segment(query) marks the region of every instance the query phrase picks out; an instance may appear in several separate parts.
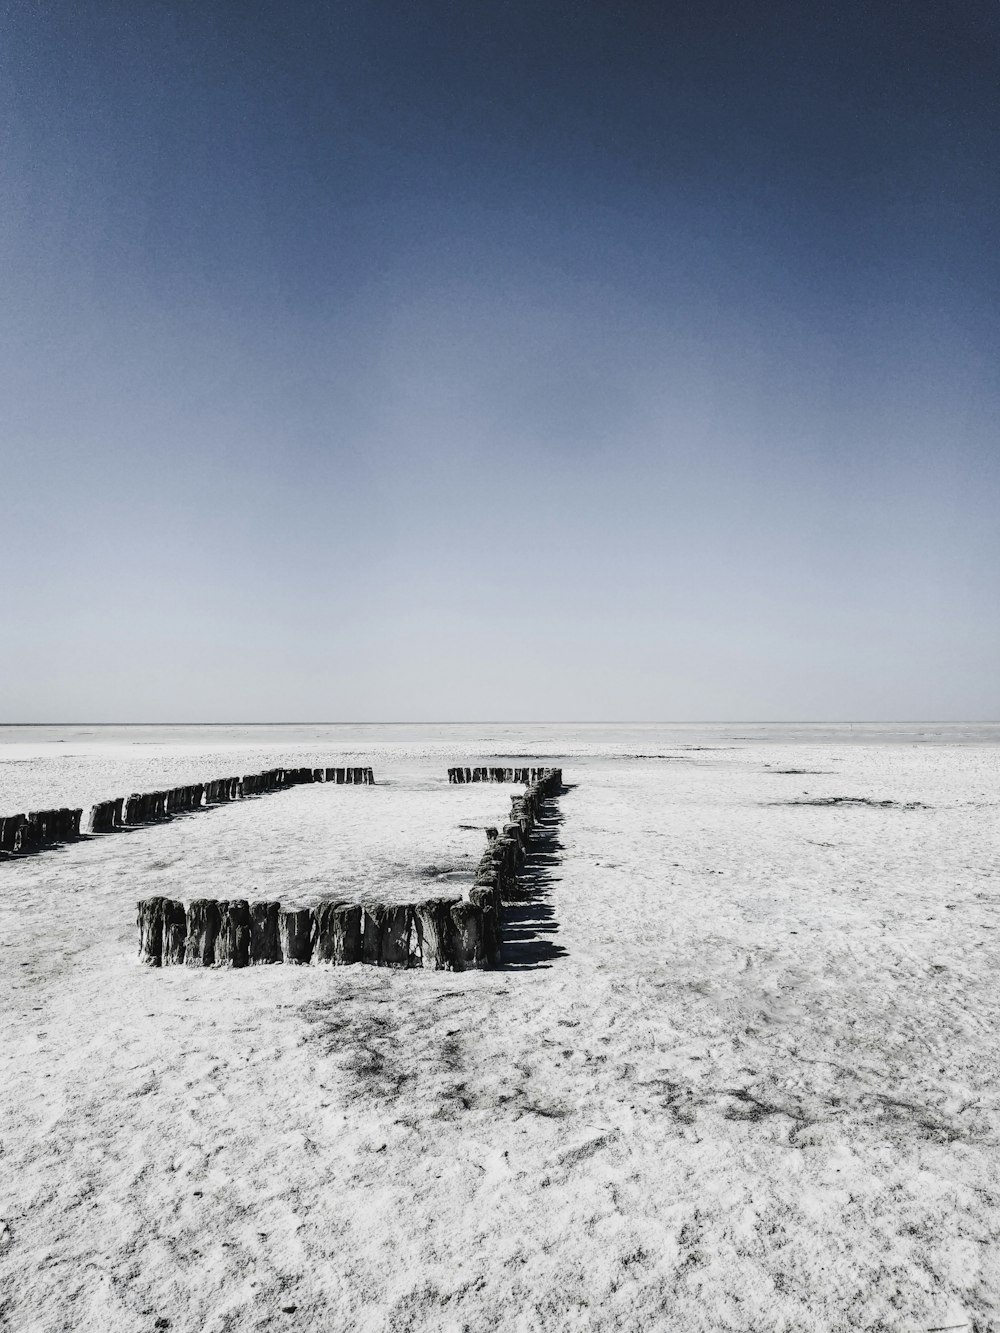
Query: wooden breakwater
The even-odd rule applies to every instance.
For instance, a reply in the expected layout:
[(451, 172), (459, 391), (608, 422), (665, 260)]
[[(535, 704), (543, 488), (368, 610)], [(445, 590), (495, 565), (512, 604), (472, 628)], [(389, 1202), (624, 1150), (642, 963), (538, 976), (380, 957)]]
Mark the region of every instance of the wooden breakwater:
[(450, 783), (460, 784), (486, 782), (531, 784), (541, 780), (553, 770), (545, 768), (517, 767), (484, 767), (452, 767), (448, 769), (448, 779)]
[(0, 817), (0, 857), (25, 855), (78, 839), (86, 834), (104, 834), (131, 827), (168, 820), (176, 815), (281, 790), (307, 783), (325, 782), (342, 784), (371, 785), (375, 782), (371, 767), (340, 767), (304, 768), (274, 768), (260, 773), (214, 779), (206, 782), (113, 798), (93, 805), (85, 821), (82, 809), (45, 810)]
[(36, 852), (55, 844), (74, 840), (80, 837), (82, 809), (61, 809), (35, 811), (0, 818), (0, 855), (9, 856)]
[(151, 966), (240, 967), (275, 963), (346, 965), (360, 963), (398, 968), (418, 967), (459, 971), (485, 967), (493, 961), (486, 944), (492, 936), (487, 909), (464, 900), (434, 899), (408, 904), (364, 904), (330, 901), (311, 907), (283, 907), (278, 901), (194, 900), (185, 905), (179, 901), (157, 897), (140, 900), (137, 906), (141, 962)]
[(487, 829), (487, 844), (472, 887), (459, 900), (436, 898), (411, 903), (359, 904), (332, 899), (311, 907), (284, 907), (276, 901), (194, 899), (187, 904), (159, 896), (138, 902), (139, 958), (146, 965), (238, 968), (276, 963), (343, 966), (358, 963), (388, 967), (462, 971), (495, 966), (502, 942), (504, 903), (517, 896), (517, 875), (522, 866), (532, 832), (547, 803), (562, 791), (562, 770), (542, 770), (543, 775), (511, 799), (511, 817), (501, 830)]

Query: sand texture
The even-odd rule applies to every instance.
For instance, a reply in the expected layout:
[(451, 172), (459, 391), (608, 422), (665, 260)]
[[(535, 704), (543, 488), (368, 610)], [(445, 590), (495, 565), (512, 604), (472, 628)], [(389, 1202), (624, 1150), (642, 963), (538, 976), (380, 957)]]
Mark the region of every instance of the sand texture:
[[(0, 864), (0, 1326), (26, 1331), (419, 1330), (902, 1330), (1000, 1329), (1000, 735), (995, 728), (568, 728), (494, 728), (75, 731), (0, 733), (0, 813), (91, 800), (284, 763), (372, 763), (378, 787), (304, 787)], [(477, 974), (270, 966), (239, 971), (141, 968), (136, 961), (135, 899), (152, 894), (318, 898), (463, 885), (513, 787), (447, 785), (447, 764), (521, 757), (562, 765), (568, 789), (533, 873), (537, 899), (514, 910), (502, 968)]]

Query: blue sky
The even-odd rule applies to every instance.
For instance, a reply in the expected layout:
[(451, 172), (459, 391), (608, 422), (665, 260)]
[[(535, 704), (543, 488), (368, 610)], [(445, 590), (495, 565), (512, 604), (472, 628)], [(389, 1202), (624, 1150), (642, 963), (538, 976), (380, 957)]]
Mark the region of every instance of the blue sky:
[(0, 69), (3, 300), (0, 304), (0, 556), (9, 601), (0, 682), (2, 720), (982, 719), (1000, 716), (1000, 169), (1000, 16), (994, 5), (473, 3), (44, 3), (7, 6)]

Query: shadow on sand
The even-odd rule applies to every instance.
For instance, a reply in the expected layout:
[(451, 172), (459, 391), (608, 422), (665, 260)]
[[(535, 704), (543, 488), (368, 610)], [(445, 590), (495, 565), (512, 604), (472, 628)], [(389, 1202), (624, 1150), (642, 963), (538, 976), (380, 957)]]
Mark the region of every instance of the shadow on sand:
[(564, 819), (554, 799), (546, 802), (542, 817), (533, 829), (524, 865), (518, 875), (518, 888), (515, 896), (505, 902), (504, 935), (498, 965), (501, 969), (520, 970), (550, 967), (555, 959), (566, 956), (567, 951), (552, 938), (560, 930), (550, 901), (552, 886), (561, 878), (554, 872), (560, 863), (563, 847), (558, 834)]

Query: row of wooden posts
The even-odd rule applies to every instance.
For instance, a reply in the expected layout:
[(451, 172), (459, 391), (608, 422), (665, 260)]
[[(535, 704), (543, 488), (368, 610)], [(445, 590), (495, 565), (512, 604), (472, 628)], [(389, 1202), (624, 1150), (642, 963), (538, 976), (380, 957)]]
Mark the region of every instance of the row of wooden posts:
[(45, 847), (79, 838), (83, 809), (61, 809), (37, 811), (12, 816), (0, 817), (0, 855), (24, 854), (41, 850)]
[(102, 833), (168, 819), (177, 814), (307, 783), (324, 782), (343, 784), (370, 785), (375, 781), (371, 767), (336, 767), (332, 768), (275, 768), (261, 773), (223, 778), (161, 791), (138, 793), (101, 802), (92, 807), (88, 821), (83, 822), (83, 809), (65, 809), (37, 811), (0, 818), (0, 855), (21, 855), (80, 838), (83, 832)]
[(495, 961), (503, 937), (504, 903), (518, 896), (517, 876), (523, 866), (531, 835), (541, 816), (546, 801), (558, 796), (562, 789), (562, 769), (542, 769), (535, 770), (536, 776), (526, 787), (524, 793), (512, 796), (510, 818), (499, 831), (494, 828), (487, 829), (487, 846), (478, 866), (474, 885), (468, 895), (469, 901), (483, 909), (493, 930), (491, 963)]
[(462, 900), (430, 899), (410, 904), (364, 904), (328, 901), (313, 907), (285, 908), (273, 901), (198, 899), (187, 904), (159, 896), (138, 901), (139, 952), (141, 961), (151, 966), (236, 967), (279, 963), (344, 965), (362, 963), (391, 967), (462, 971), (495, 965), (503, 937), (503, 903), (517, 895), (517, 874), (523, 863), (530, 835), (541, 814), (545, 801), (559, 793), (562, 785), (561, 770), (544, 770), (544, 775), (511, 800), (511, 817), (502, 830), (487, 829), (487, 845), (473, 885)]
[(520, 783), (531, 784), (542, 779), (551, 770), (543, 768), (513, 767), (450, 767), (448, 771), (449, 783), (460, 784), (478, 782)]
[(141, 961), (151, 966), (242, 967), (258, 964), (334, 964), (365, 963), (398, 968), (418, 967), (460, 971), (488, 965), (485, 913), (470, 902), (434, 898), (415, 904), (364, 905), (332, 901), (313, 907), (284, 908), (276, 901), (194, 900), (186, 906), (179, 901), (156, 897), (138, 902), (139, 949)]

